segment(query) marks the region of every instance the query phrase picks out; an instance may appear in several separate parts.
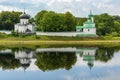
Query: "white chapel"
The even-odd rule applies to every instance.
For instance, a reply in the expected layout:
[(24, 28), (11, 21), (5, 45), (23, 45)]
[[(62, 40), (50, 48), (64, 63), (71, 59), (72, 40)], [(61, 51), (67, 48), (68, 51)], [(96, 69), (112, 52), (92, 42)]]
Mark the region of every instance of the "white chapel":
[(23, 14), (20, 15), (20, 23), (15, 24), (14, 29), (14, 31), (22, 34), (25, 33), (26, 34), (30, 33), (31, 34), (35, 33), (35, 24), (33, 24), (35, 23), (31, 24), (29, 22), (30, 15), (26, 14), (24, 10)]

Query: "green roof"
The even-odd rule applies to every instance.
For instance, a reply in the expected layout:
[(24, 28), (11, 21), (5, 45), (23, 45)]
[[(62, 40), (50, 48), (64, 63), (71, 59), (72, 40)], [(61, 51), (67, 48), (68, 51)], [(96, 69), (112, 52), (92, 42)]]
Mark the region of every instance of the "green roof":
[(76, 28), (84, 28), (84, 26), (76, 26)]
[(88, 18), (90, 18), (94, 16), (92, 13), (91, 9), (90, 11), (90, 15), (89, 13)]
[(96, 28), (94, 26), (90, 25), (88, 26), (76, 26), (76, 29), (80, 28), (78, 29), (83, 28)]
[(89, 14), (88, 17), (89, 18), (93, 17), (93, 14)]

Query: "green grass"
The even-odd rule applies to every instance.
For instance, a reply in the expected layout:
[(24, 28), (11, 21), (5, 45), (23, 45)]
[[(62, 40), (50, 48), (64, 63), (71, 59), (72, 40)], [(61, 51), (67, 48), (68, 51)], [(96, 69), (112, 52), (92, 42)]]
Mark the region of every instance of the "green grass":
[(0, 46), (39, 46), (43, 45), (41, 46), (46, 45), (44, 46), (49, 45), (57, 45), (62, 46), (60, 45), (74, 46), (72, 45), (77, 46), (120, 46), (120, 37), (115, 37), (107, 36), (94, 38), (92, 37), (66, 37), (50, 36), (38, 36), (34, 35), (30, 36), (23, 36), (15, 37), (11, 35), (0, 34)]

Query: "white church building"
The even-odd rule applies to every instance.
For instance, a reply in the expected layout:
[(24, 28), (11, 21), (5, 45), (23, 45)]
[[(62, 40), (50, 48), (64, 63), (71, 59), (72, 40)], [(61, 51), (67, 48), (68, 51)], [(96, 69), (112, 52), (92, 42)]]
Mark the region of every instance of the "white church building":
[(31, 34), (35, 33), (35, 24), (34, 23), (32, 24), (29, 23), (29, 20), (30, 16), (29, 15), (25, 13), (25, 12), (24, 10), (23, 14), (20, 15), (20, 23), (15, 24), (14, 29), (14, 31), (22, 34), (24, 33), (27, 34)]
[(80, 32), (75, 36), (91, 37), (97, 37), (95, 24), (94, 21), (93, 15), (91, 11), (90, 10), (90, 15), (89, 13), (87, 21), (83, 23), (83, 26), (76, 26), (76, 32)]
[[(23, 14), (20, 15), (20, 23), (15, 24), (14, 27), (14, 31), (19, 33), (22, 34), (32, 34), (36, 33), (36, 35), (38, 35), (43, 36), (41, 35), (46, 36), (72, 36), (87, 37), (98, 37), (98, 35), (96, 33), (96, 27), (94, 21), (94, 17), (91, 11), (90, 14), (89, 13), (87, 21), (83, 23), (83, 26), (77, 25), (76, 27), (76, 31), (72, 32), (45, 32), (37, 31), (35, 30), (36, 26), (34, 23), (32, 24), (29, 23), (30, 16), (29, 15), (25, 13), (25, 12), (24, 10)], [(7, 34), (11, 34), (11, 32), (8, 32), (2, 31)]]

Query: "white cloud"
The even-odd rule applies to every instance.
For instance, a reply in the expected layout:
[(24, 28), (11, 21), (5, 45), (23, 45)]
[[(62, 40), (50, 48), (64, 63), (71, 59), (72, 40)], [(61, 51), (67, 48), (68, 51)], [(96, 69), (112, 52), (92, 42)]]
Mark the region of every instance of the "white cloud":
[(22, 11), (22, 10), (16, 7), (8, 6), (6, 6), (0, 5), (0, 11)]
[[(9, 2), (11, 1), (5, 0), (0, 0), (0, 4), (1, 2), (0, 6), (4, 6), (3, 9), (1, 8), (0, 10), (11, 10), (12, 9), (17, 10), (21, 9), (25, 7), (30, 13), (30, 15), (34, 15), (39, 11), (43, 9), (50, 10), (58, 12), (64, 12), (69, 11), (73, 13), (73, 15), (78, 16), (87, 16), (88, 13), (91, 8), (95, 14), (98, 14), (108, 12), (110, 14), (115, 15), (119, 15), (120, 10), (120, 6), (118, 6), (118, 4), (120, 1), (106, 0), (100, 0), (102, 1), (96, 0), (16, 0)], [(4, 1), (4, 5), (3, 3)], [(9, 8), (11, 9), (8, 9)]]

